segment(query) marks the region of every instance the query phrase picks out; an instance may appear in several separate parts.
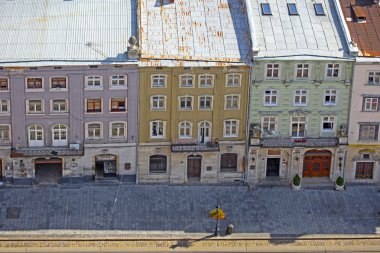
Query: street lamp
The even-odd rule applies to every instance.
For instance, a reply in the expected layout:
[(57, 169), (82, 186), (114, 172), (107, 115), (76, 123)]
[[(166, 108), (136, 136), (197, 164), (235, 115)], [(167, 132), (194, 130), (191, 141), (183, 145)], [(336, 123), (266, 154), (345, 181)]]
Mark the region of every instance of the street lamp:
[(214, 234), (215, 236), (219, 236), (220, 229), (219, 228), (219, 219), (224, 219), (225, 217), (224, 211), (223, 211), (218, 203), (215, 210), (214, 208), (210, 213), (210, 217), (214, 219), (216, 219), (216, 225)]

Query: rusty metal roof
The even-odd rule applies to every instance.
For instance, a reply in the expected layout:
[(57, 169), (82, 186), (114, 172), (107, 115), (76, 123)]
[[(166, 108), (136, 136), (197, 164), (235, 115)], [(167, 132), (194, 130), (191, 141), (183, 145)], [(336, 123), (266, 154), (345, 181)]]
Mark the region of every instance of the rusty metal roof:
[(144, 65), (149, 65), (150, 61), (145, 61), (144, 59), (152, 60), (153, 64), (170, 65), (179, 65), (175, 62), (179, 61), (185, 65), (193, 65), (197, 62), (203, 62), (206, 64), (219, 64), (248, 62), (251, 58), (251, 48), (249, 28), (246, 13), (245, 0), (141, 0), (139, 8), (140, 20), (140, 37), (141, 57)]
[(3, 66), (11, 64), (15, 65), (20, 64), (51, 64), (55, 62), (62, 64), (72, 64), (78, 62), (128, 62), (124, 52), (127, 51), (129, 37), (137, 33), (136, 19), (137, 5), (136, 0), (33, 0), (0, 0), (0, 64)]
[[(352, 39), (357, 45), (360, 51), (360, 56), (372, 56), (370, 57), (380, 56), (380, 8), (379, 4), (374, 4), (372, 0), (340, 0), (341, 7)], [(364, 19), (358, 20), (357, 17), (359, 16), (365, 16), (365, 21)]]
[[(283, 0), (248, 0), (251, 7), (251, 13), (252, 17), (251, 22), (254, 27), (256, 37), (251, 40), (257, 43), (252, 46), (258, 49), (258, 53), (256, 58), (293, 57), (307, 56), (309, 60), (313, 55), (317, 59), (323, 57), (328, 57), (345, 59), (350, 56), (342, 28), (337, 21), (338, 17), (333, 0), (291, 0), (287, 1)], [(289, 15), (287, 3), (295, 3), (298, 10), (298, 15)], [(262, 8), (263, 3), (269, 4), (271, 11), (271, 15), (264, 15)], [(314, 4), (321, 4), (325, 15), (317, 15)]]

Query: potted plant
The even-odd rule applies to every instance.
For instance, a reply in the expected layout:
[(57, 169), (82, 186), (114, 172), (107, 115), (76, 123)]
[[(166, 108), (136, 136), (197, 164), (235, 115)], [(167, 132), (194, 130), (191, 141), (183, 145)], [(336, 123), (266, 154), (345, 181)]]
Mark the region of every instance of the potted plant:
[(344, 190), (345, 184), (343, 177), (339, 176), (336, 180), (335, 185), (335, 190), (340, 191)]
[(295, 190), (300, 190), (301, 188), (301, 179), (299, 175), (297, 174), (296, 174), (293, 179), (292, 184), (292, 189)]

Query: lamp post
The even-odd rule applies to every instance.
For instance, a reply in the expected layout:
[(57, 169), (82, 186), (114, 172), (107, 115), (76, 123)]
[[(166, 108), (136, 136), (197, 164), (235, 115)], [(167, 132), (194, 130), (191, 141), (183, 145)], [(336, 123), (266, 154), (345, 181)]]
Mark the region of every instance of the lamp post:
[(212, 210), (209, 215), (210, 215), (211, 218), (216, 219), (216, 225), (214, 234), (215, 236), (219, 236), (220, 229), (219, 228), (219, 221), (220, 219), (224, 219), (225, 217), (224, 211), (223, 211), (218, 203), (215, 209)]
[(219, 228), (219, 213), (220, 207), (219, 202), (216, 207), (217, 212), (216, 219), (216, 225), (214, 234), (215, 236), (219, 236), (220, 229)]

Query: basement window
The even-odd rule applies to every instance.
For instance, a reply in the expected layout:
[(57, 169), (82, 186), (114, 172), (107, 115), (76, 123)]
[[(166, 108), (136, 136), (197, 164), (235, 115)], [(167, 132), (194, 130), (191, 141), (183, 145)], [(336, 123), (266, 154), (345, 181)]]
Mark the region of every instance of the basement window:
[(289, 3), (287, 4), (288, 8), (289, 15), (298, 15), (298, 12), (297, 7), (295, 3)]
[(317, 16), (324, 16), (325, 14), (323, 6), (321, 3), (315, 3), (314, 6), (315, 12)]
[(262, 15), (272, 15), (271, 10), (269, 3), (262, 3), (261, 6), (262, 11)]

